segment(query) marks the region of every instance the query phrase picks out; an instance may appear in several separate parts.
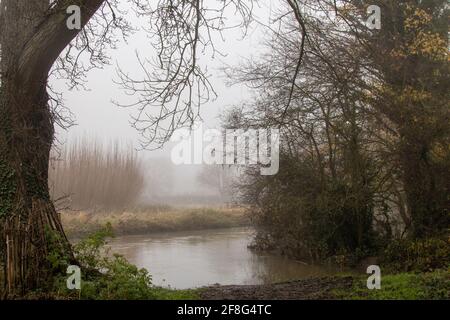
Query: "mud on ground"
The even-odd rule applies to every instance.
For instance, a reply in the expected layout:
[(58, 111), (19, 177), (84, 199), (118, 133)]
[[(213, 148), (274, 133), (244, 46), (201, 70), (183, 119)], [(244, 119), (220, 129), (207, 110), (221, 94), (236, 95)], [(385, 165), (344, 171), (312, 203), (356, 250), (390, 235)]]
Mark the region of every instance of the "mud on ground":
[(274, 284), (258, 285), (234, 285), (222, 286), (218, 285), (207, 287), (201, 290), (200, 297), (207, 300), (297, 300), (322, 299), (337, 299), (333, 291), (341, 289), (351, 289), (353, 282), (353, 277), (325, 277), (323, 278), (314, 278)]

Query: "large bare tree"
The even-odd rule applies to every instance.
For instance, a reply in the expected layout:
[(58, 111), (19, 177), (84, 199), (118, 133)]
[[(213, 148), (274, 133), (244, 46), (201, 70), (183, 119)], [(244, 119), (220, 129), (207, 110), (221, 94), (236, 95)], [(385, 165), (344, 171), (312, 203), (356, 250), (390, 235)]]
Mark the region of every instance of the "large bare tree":
[[(57, 1), (50, 5), (48, 1), (24, 1), (9, 0), (1, 2), (0, 13), (1, 72), (0, 121), (0, 208), (2, 235), (1, 243), (5, 272), (5, 285), (7, 294), (21, 294), (25, 289), (35, 287), (47, 279), (46, 259), (50, 247), (47, 233), (52, 230), (61, 236), (58, 245), (70, 255), (69, 245), (64, 235), (60, 220), (50, 199), (47, 185), (49, 155), (54, 135), (53, 116), (48, 102), (47, 81), (49, 73), (55, 61), (67, 45), (77, 36), (78, 30), (68, 30), (66, 23), (66, 8), (69, 1)], [(102, 4), (102, 0), (86, 1), (76, 1), (82, 8), (82, 20), (85, 25)]]

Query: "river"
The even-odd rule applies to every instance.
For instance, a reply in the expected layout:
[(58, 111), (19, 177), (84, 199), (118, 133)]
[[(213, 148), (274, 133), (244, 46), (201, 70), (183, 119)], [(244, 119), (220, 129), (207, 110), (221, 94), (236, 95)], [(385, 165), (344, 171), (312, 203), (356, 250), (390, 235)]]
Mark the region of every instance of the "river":
[(135, 236), (121, 236), (111, 240), (109, 244), (113, 252), (120, 254), (127, 258), (130, 262), (148, 270), (152, 276), (155, 285), (180, 289), (200, 287), (215, 284), (227, 285), (232, 284), (260, 284), (293, 280), (314, 276), (330, 275), (336, 271), (322, 267), (307, 265), (301, 262), (286, 258), (273, 254), (256, 252), (247, 248), (253, 236), (253, 231), (249, 228), (233, 228), (229, 229), (163, 233)]

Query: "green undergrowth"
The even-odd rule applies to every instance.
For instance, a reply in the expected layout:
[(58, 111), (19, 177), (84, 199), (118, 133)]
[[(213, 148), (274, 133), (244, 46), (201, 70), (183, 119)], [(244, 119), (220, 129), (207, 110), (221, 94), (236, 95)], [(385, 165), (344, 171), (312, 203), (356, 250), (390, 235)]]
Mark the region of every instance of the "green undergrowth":
[[(72, 300), (76, 299), (87, 300), (176, 300), (180, 299), (187, 300), (199, 298), (195, 290), (179, 290), (157, 287), (152, 284), (152, 277), (148, 270), (139, 268), (127, 261), (123, 256), (115, 254), (111, 254), (105, 246), (108, 238), (113, 236), (111, 227), (110, 225), (91, 235), (74, 245), (74, 251), (75, 257), (81, 269), (81, 290), (69, 290), (67, 287), (67, 279), (69, 275), (61, 273), (55, 277), (49, 293), (36, 291), (31, 295), (36, 297), (43, 296), (54, 299), (68, 299)], [(49, 255), (51, 259), (51, 263), (55, 264), (57, 254)]]
[(334, 293), (337, 299), (366, 300), (435, 300), (450, 299), (450, 267), (445, 270), (438, 270), (426, 273), (404, 273), (385, 275), (381, 277), (381, 289), (368, 290), (367, 285), (367, 276), (356, 277), (351, 288), (335, 290)]

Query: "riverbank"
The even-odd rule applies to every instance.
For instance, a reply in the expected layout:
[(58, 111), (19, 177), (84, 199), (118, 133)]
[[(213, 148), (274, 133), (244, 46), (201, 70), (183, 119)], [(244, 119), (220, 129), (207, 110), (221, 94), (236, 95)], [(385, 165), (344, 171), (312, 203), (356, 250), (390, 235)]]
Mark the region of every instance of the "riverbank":
[(93, 212), (82, 211), (80, 212), (63, 212), (61, 215), (62, 223), (67, 235), (72, 238), (77, 237), (82, 237), (96, 232), (102, 229), (105, 225), (110, 224), (113, 230), (116, 235), (137, 235), (162, 232), (184, 231), (240, 227), (250, 226), (250, 222), (242, 208), (174, 208), (166, 206), (154, 207), (137, 208), (133, 210), (110, 212), (99, 211)]
[(301, 280), (281, 283), (260, 285), (245, 285), (213, 286), (200, 289), (198, 294), (201, 299), (208, 300), (312, 300), (336, 299), (334, 292), (336, 289), (343, 290), (347, 290), (352, 287), (354, 279), (351, 277), (324, 277), (322, 278), (312, 278)]
[[(261, 285), (236, 285), (222, 286), (218, 285), (204, 288), (183, 290), (178, 290), (156, 287), (150, 287), (144, 290), (138, 291), (137, 295), (129, 296), (113, 295), (110, 299), (179, 300), (313, 300), (450, 300), (450, 271), (438, 271), (420, 274), (407, 273), (388, 275), (382, 278), (381, 290), (368, 290), (366, 286), (366, 277), (360, 276), (343, 276), (312, 278), (281, 283)], [(62, 295), (58, 292), (44, 294), (40, 293), (33, 293), (21, 298), (33, 300), (37, 299), (62, 300), (79, 300), (79, 295)], [(83, 299), (93, 299), (108, 300), (108, 297), (98, 296), (91, 296)]]
[(198, 294), (201, 299), (210, 300), (224, 299), (229, 300), (437, 300), (450, 300), (450, 269), (424, 273), (405, 273), (382, 276), (381, 290), (368, 290), (366, 284), (367, 276), (343, 276), (314, 278), (275, 284), (242, 286), (215, 286), (199, 289)]

